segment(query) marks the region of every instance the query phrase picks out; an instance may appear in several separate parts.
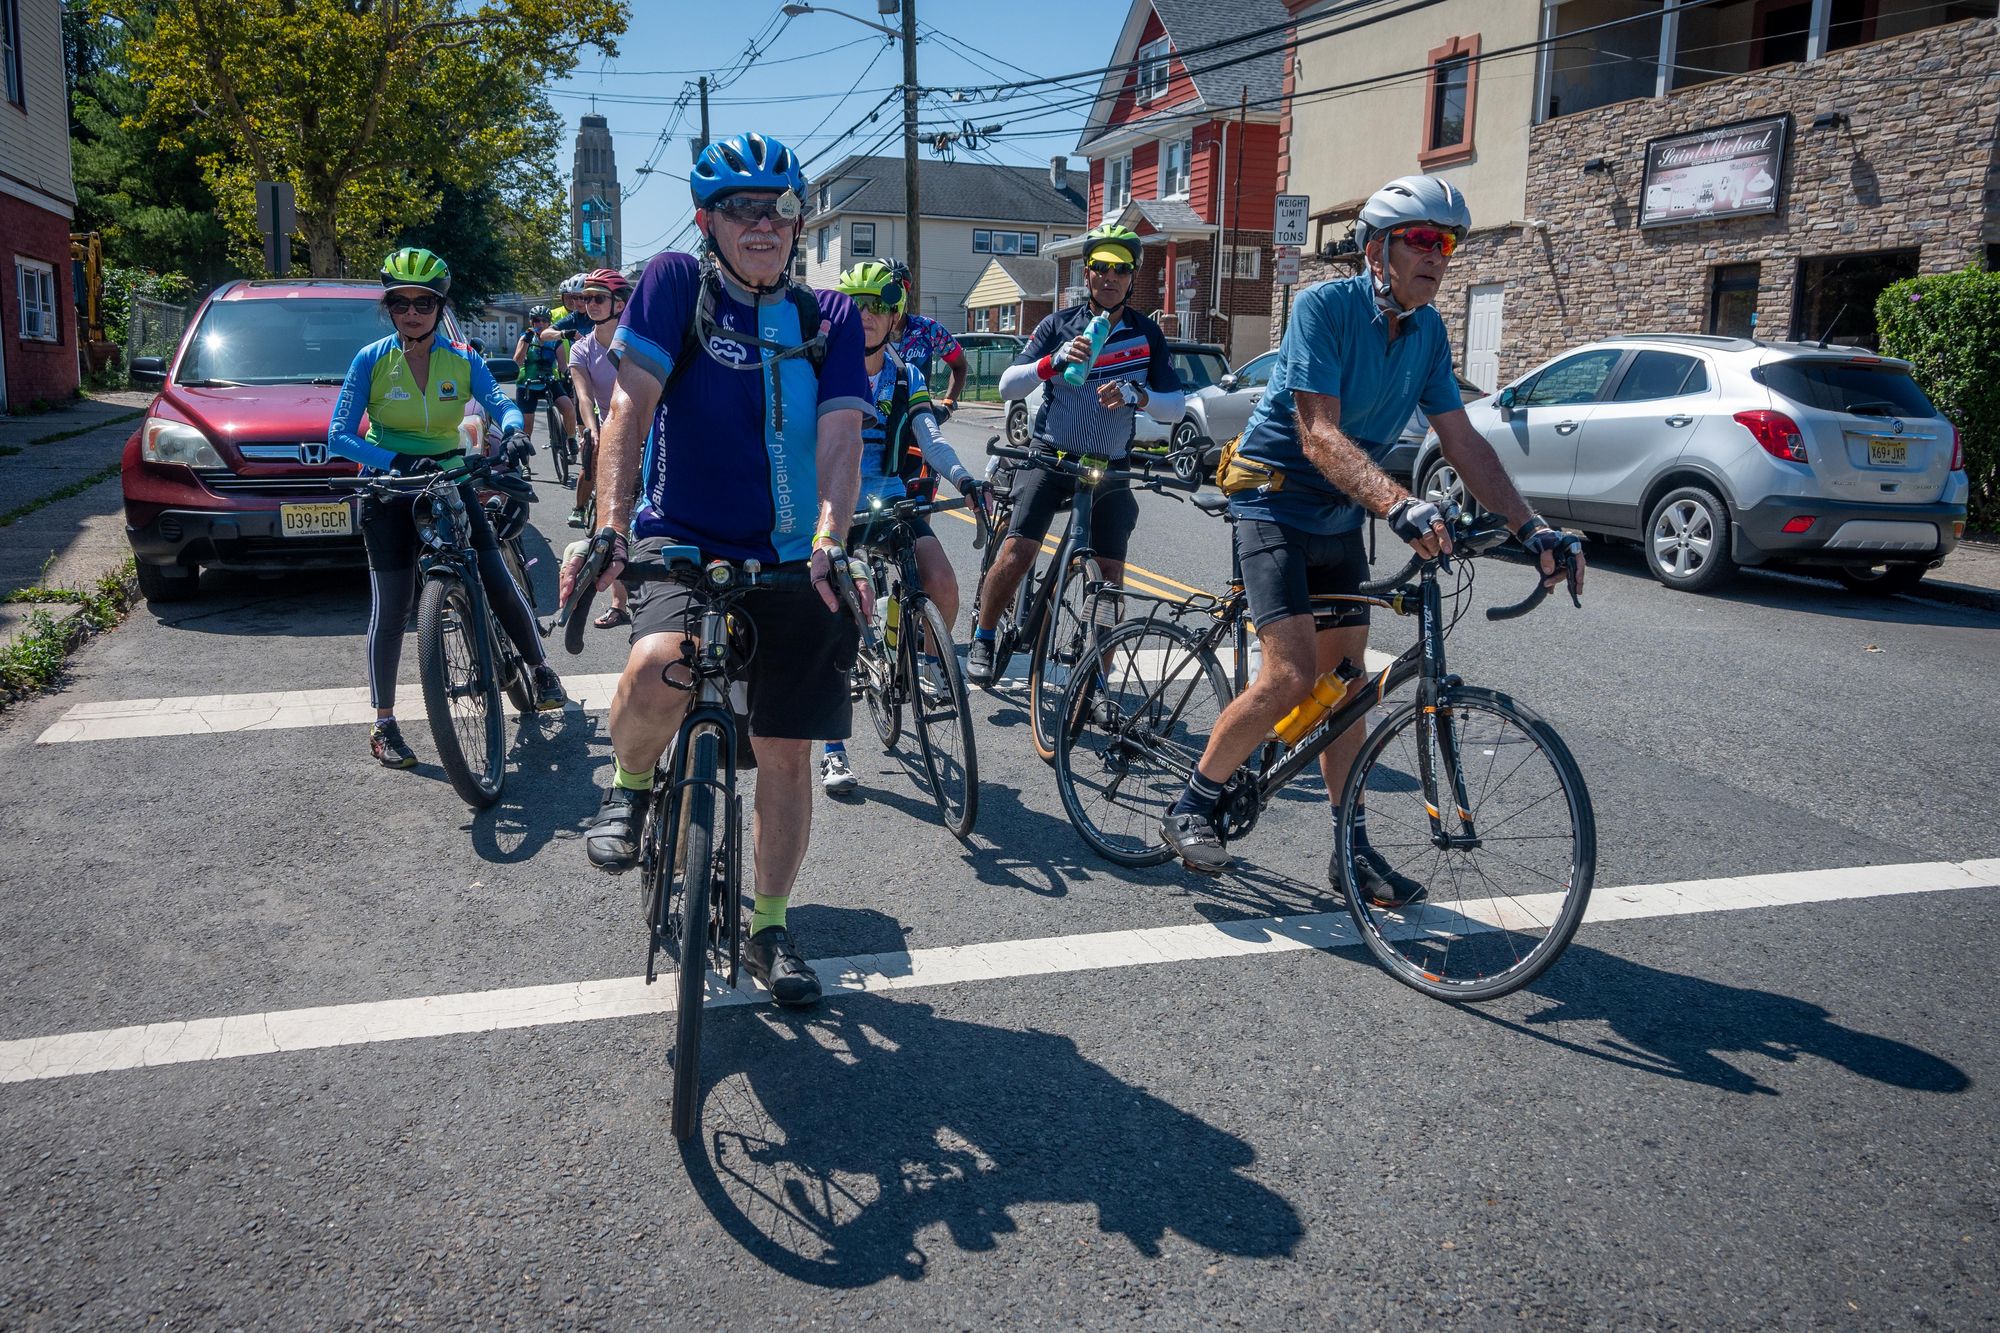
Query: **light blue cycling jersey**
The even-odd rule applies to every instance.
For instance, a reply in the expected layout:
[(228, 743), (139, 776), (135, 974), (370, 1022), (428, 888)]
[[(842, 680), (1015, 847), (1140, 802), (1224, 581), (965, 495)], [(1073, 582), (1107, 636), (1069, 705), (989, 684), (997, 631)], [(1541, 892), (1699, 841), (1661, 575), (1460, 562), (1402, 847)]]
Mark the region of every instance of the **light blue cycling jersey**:
[[(468, 346), (439, 338), (431, 346), (427, 383), (419, 389), (402, 348), (401, 336), (392, 334), (361, 349), (351, 364), (329, 426), (327, 441), (331, 453), (380, 471), (392, 470), (404, 456), (439, 457), (460, 451), (458, 431), (468, 401), (478, 402), (503, 431), (522, 429), (523, 419), (518, 407), (501, 393), (483, 359), (473, 354)], [(364, 413), (370, 422), (365, 438), (359, 431)]]

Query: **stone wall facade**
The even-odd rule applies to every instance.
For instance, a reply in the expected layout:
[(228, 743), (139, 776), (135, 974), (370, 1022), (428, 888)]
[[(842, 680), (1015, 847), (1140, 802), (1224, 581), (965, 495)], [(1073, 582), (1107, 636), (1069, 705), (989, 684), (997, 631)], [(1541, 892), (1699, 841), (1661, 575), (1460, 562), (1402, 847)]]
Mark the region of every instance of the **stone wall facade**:
[[(1473, 233), (1455, 256), (1438, 307), (1462, 356), (1468, 288), (1483, 283), (1504, 284), (1499, 374), (1503, 384), (1570, 345), (1635, 332), (1706, 333), (1715, 268), (1758, 262), (1757, 336), (1776, 339), (1819, 334), (1794, 328), (1801, 260), (1897, 250), (1917, 250), (1919, 273), (1949, 272), (1982, 260), (1987, 242), (2000, 240), (1995, 131), (2000, 125), (2000, 19), (1961, 22), (1680, 90), (1663, 97), (1634, 99), (1529, 126), (1527, 219)], [(1645, 144), (1651, 138), (1788, 112), (1794, 119), (1777, 215), (1638, 227)], [(1306, 257), (1301, 283), (1353, 273), (1353, 260)], [(1815, 117), (1844, 111), (1847, 125), (1815, 130)], [(1603, 157), (1608, 170), (1585, 174), (1583, 163)]]

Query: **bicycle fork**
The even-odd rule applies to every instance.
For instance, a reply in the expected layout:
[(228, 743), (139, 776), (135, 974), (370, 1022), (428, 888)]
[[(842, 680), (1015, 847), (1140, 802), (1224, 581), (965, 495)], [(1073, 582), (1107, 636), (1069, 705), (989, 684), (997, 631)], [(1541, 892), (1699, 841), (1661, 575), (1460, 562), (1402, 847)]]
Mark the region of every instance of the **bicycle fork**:
[[(1423, 639), (1423, 656), (1417, 694), (1418, 712), (1419, 769), (1433, 845), (1441, 850), (1474, 850), (1483, 844), (1474, 822), (1459, 749), (1457, 721), (1445, 696), (1459, 682), (1457, 677), (1441, 674), (1443, 647), (1441, 595), (1434, 577), (1425, 577), (1421, 591), (1420, 623)], [(1458, 831), (1449, 830), (1442, 808), (1445, 788), (1449, 791)]]

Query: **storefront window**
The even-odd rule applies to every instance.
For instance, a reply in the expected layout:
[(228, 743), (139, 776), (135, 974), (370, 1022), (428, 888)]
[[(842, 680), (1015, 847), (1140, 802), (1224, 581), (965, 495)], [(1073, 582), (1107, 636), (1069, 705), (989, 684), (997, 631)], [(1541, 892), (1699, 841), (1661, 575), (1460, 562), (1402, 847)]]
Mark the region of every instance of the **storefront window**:
[(1662, 38), (1662, 0), (1570, 0), (1551, 11), (1545, 115), (1551, 118), (1633, 98), (1652, 96), (1657, 91), (1658, 61)]
[(1708, 332), (1717, 335), (1749, 338), (1754, 336), (1760, 272), (1758, 263), (1719, 266), (1713, 270)]
[(1878, 345), (1874, 309), (1877, 298), (1892, 283), (1917, 276), (1918, 251), (1908, 250), (1870, 254), (1800, 259), (1792, 338), (1876, 349)]
[(1674, 62), (1673, 87), (1678, 88), (1806, 57), (1811, 19), (1812, 0), (1783, 0), (1775, 5), (1766, 0), (1729, 0), (1725, 3), (1682, 8), (1678, 18), (1679, 36)]

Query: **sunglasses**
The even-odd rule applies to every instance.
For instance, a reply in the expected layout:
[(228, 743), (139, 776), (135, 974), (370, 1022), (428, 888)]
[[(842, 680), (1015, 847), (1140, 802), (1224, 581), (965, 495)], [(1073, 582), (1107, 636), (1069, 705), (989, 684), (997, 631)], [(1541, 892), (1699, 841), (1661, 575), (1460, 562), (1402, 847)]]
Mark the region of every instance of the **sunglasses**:
[(593, 304), (601, 302), (609, 303), (614, 299), (611, 294), (600, 292), (589, 292), (582, 295), (581, 300), (583, 304)]
[(901, 301), (869, 298), (864, 297), (856, 299), (856, 304), (861, 313), (883, 316), (895, 316), (901, 314)]
[(773, 199), (759, 199), (736, 194), (716, 201), (709, 206), (710, 210), (745, 226), (753, 225), (760, 221), (790, 221), (799, 217), (799, 203), (796, 196), (787, 191)]
[(1447, 258), (1452, 256), (1457, 246), (1457, 238), (1454, 233), (1433, 228), (1405, 228), (1392, 234), (1407, 246), (1421, 252), (1438, 252)]
[(415, 313), (425, 315), (433, 314), (440, 308), (440, 299), (434, 296), (426, 296), (413, 298), (394, 296), (386, 298), (385, 305), (392, 314)]
[(1086, 268), (1091, 272), (1102, 275), (1108, 274), (1129, 275), (1135, 271), (1135, 267), (1132, 263), (1104, 261), (1091, 261), (1086, 264)]

